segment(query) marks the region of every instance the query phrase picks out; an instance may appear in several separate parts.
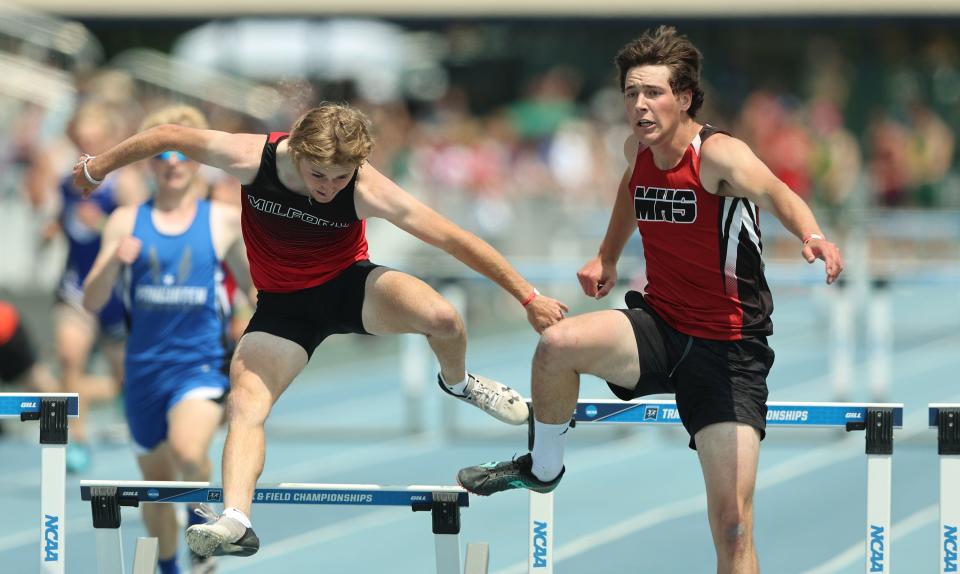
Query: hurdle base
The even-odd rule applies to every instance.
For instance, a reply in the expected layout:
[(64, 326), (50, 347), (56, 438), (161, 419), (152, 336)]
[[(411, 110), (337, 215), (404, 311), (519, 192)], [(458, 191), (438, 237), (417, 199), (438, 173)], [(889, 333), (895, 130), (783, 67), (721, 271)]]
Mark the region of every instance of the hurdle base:
[(133, 568), (133, 574), (155, 574), (158, 565), (159, 555), (158, 539), (154, 537), (139, 537), (137, 541), (135, 552)]
[(461, 565), (459, 536), (460, 530), (460, 507), (457, 493), (434, 492), (430, 502), (418, 502), (411, 505), (412, 512), (430, 511), (432, 518), (432, 528), (435, 535), (435, 549), (437, 574), (460, 573), (460, 563)]

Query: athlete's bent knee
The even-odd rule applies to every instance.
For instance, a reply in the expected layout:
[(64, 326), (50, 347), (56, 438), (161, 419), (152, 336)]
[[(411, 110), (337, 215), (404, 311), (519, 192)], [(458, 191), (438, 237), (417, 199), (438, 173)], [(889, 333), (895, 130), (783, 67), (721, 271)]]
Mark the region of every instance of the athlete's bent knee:
[(259, 392), (251, 389), (249, 385), (238, 384), (238, 386), (232, 387), (228, 395), (227, 418), (230, 425), (263, 426), (272, 405), (272, 398), (266, 388)]
[(549, 327), (542, 332), (536, 351), (534, 360), (548, 366), (572, 365), (577, 351), (576, 340), (576, 333), (564, 326), (562, 322)]
[(428, 335), (443, 338), (451, 338), (459, 336), (464, 333), (464, 328), (462, 320), (459, 314), (453, 306), (446, 302), (432, 308), (428, 313)]

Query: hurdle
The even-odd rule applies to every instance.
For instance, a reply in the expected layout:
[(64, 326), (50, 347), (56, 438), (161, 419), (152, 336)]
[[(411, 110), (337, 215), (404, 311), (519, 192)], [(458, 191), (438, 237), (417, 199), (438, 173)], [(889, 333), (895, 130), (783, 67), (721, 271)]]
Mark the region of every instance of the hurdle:
[(960, 403), (951, 404), (943, 403), (930, 403), (928, 407), (930, 428), (938, 428), (939, 482), (939, 526), (938, 541), (940, 565), (937, 571), (943, 573), (956, 573), (960, 568), (958, 557), (958, 529), (960, 525), (960, 476)]
[(40, 571), (44, 574), (60, 574), (64, 573), (65, 551), (65, 500), (66, 446), (68, 438), (68, 417), (79, 417), (79, 396), (75, 393), (0, 393), (0, 417), (17, 417), (22, 421), (40, 420), (41, 466), (41, 494), (39, 547)]
[[(889, 573), (890, 546), (893, 428), (902, 428), (904, 405), (897, 403), (768, 402), (767, 427), (841, 428), (849, 431), (864, 430), (866, 435), (867, 473), (866, 573)], [(682, 424), (675, 401), (637, 399), (627, 402), (614, 399), (579, 400), (570, 426), (585, 424), (624, 424), (661, 426)], [(553, 574), (555, 526), (554, 517), (554, 493), (543, 494), (529, 491), (529, 506), (527, 571), (531, 573)], [(528, 447), (532, 449), (533, 426), (531, 417)]]
[[(415, 511), (431, 511), (432, 529), (435, 537), (436, 574), (461, 574), (460, 541), (460, 508), (469, 506), (468, 492), (457, 486), (434, 486), (420, 485), (398, 486), (355, 484), (282, 483), (255, 488), (253, 504), (388, 506), (406, 506)], [(223, 489), (205, 482), (164, 482), (83, 480), (80, 486), (82, 500), (90, 502), (97, 543), (99, 574), (124, 574), (121, 525), (121, 506), (138, 507), (140, 503), (223, 503)], [(469, 574), (486, 574), (486, 546), (469, 545), (467, 561)], [(134, 571), (144, 566), (134, 561)], [(473, 551), (477, 553), (476, 559), (469, 556)]]

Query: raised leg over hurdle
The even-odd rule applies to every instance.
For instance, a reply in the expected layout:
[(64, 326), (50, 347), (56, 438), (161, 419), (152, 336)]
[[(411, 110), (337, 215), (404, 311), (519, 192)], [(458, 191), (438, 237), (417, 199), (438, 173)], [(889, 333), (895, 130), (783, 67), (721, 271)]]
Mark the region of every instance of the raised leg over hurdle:
[(66, 448), (68, 437), (68, 417), (79, 417), (79, 401), (77, 393), (0, 393), (0, 417), (17, 417), (22, 421), (40, 420), (41, 466), (41, 499), (39, 541), (40, 571), (44, 574), (63, 574), (65, 558), (65, 496)]
[[(889, 573), (890, 549), (890, 524), (893, 434), (893, 429), (902, 427), (904, 405), (880, 403), (830, 403), (768, 402), (767, 427), (837, 428), (866, 431), (867, 477), (866, 573)], [(638, 399), (628, 402), (611, 399), (579, 400), (571, 425), (592, 424), (674, 425), (681, 424), (676, 404), (673, 400), (648, 400)], [(541, 494), (531, 491), (529, 495), (529, 522), (528, 573), (553, 574), (553, 565), (555, 528), (554, 511), (554, 493)], [(530, 445), (532, 449), (532, 425), (531, 421)]]
[[(275, 485), (258, 487), (254, 493), (253, 504), (336, 505), (373, 506), (404, 506), (416, 511), (431, 511), (435, 541), (436, 569), (438, 574), (461, 574), (460, 535), (460, 508), (469, 505), (468, 493), (458, 486), (394, 486), (351, 484), (315, 484), (283, 483)], [(200, 482), (89, 481), (81, 481), (81, 499), (90, 502), (97, 539), (97, 550), (100, 574), (124, 574), (121, 526), (121, 506), (137, 506), (141, 503), (222, 503), (222, 488)], [(467, 558), (468, 574), (485, 574), (487, 548), (470, 544)], [(149, 568), (155, 567), (156, 555), (154, 551)], [(135, 560), (134, 571), (144, 566)], [(150, 556), (148, 547), (143, 554)]]

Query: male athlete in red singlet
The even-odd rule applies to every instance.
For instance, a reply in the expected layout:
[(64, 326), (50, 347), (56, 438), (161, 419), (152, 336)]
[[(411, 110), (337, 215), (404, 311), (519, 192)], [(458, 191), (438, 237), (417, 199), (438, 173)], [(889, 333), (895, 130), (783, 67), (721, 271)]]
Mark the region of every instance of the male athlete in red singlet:
[(367, 118), (360, 112), (346, 105), (324, 104), (304, 114), (287, 133), (264, 135), (236, 134), (166, 125), (143, 131), (97, 157), (83, 156), (74, 168), (74, 181), (85, 189), (93, 189), (106, 174), (123, 165), (173, 149), (197, 161), (222, 169), (242, 182), (242, 227), (253, 280), (258, 290), (257, 309), (237, 347), (231, 364), (227, 435), (223, 456), (224, 513), (206, 524), (188, 528), (187, 543), (198, 555), (225, 554), (249, 556), (260, 548), (249, 517), (255, 483), (262, 471), (265, 455), (264, 424), (274, 402), (303, 369), (317, 346), (332, 333), (390, 334), (424, 333), (440, 364), (439, 388), (513, 425), (527, 422), (528, 410), (520, 395), (502, 384), (465, 371), (466, 336), (460, 315), (437, 292), (416, 277), (369, 262), (364, 230), (366, 217), (381, 217), (422, 240), (444, 250), (500, 285), (526, 308), (528, 321), (539, 332), (560, 320), (567, 309), (561, 302), (539, 294), (495, 249), (415, 199), (365, 161), (373, 147)]
[(648, 284), (645, 293), (630, 292), (626, 299), (628, 309), (596, 312), (566, 319), (544, 331), (534, 359), (532, 384), (536, 434), (533, 451), (512, 461), (464, 468), (457, 477), (464, 487), (481, 495), (521, 487), (541, 492), (553, 491), (563, 475), (563, 440), (579, 393), (579, 373), (591, 373), (607, 380), (616, 396), (625, 400), (652, 393), (675, 392), (679, 413), (700, 459), (707, 489), (709, 517), (720, 573), (754, 573), (758, 569), (752, 534), (752, 500), (760, 441), (764, 435), (767, 391), (766, 377), (775, 357), (765, 338), (772, 333), (772, 300), (763, 273), (759, 224), (759, 207), (770, 212), (798, 237), (800, 253), (810, 264), (818, 258), (826, 262), (826, 283), (832, 283), (843, 269), (839, 249), (824, 238), (810, 209), (754, 155), (745, 143), (694, 119), (704, 99), (699, 83), (701, 56), (696, 47), (672, 28), (660, 26), (624, 47), (616, 57), (627, 116), (633, 132), (624, 145), (629, 165), (622, 178), (607, 232), (597, 255), (577, 275), (585, 294), (603, 298), (616, 283), (616, 264), (635, 226), (643, 239)]

